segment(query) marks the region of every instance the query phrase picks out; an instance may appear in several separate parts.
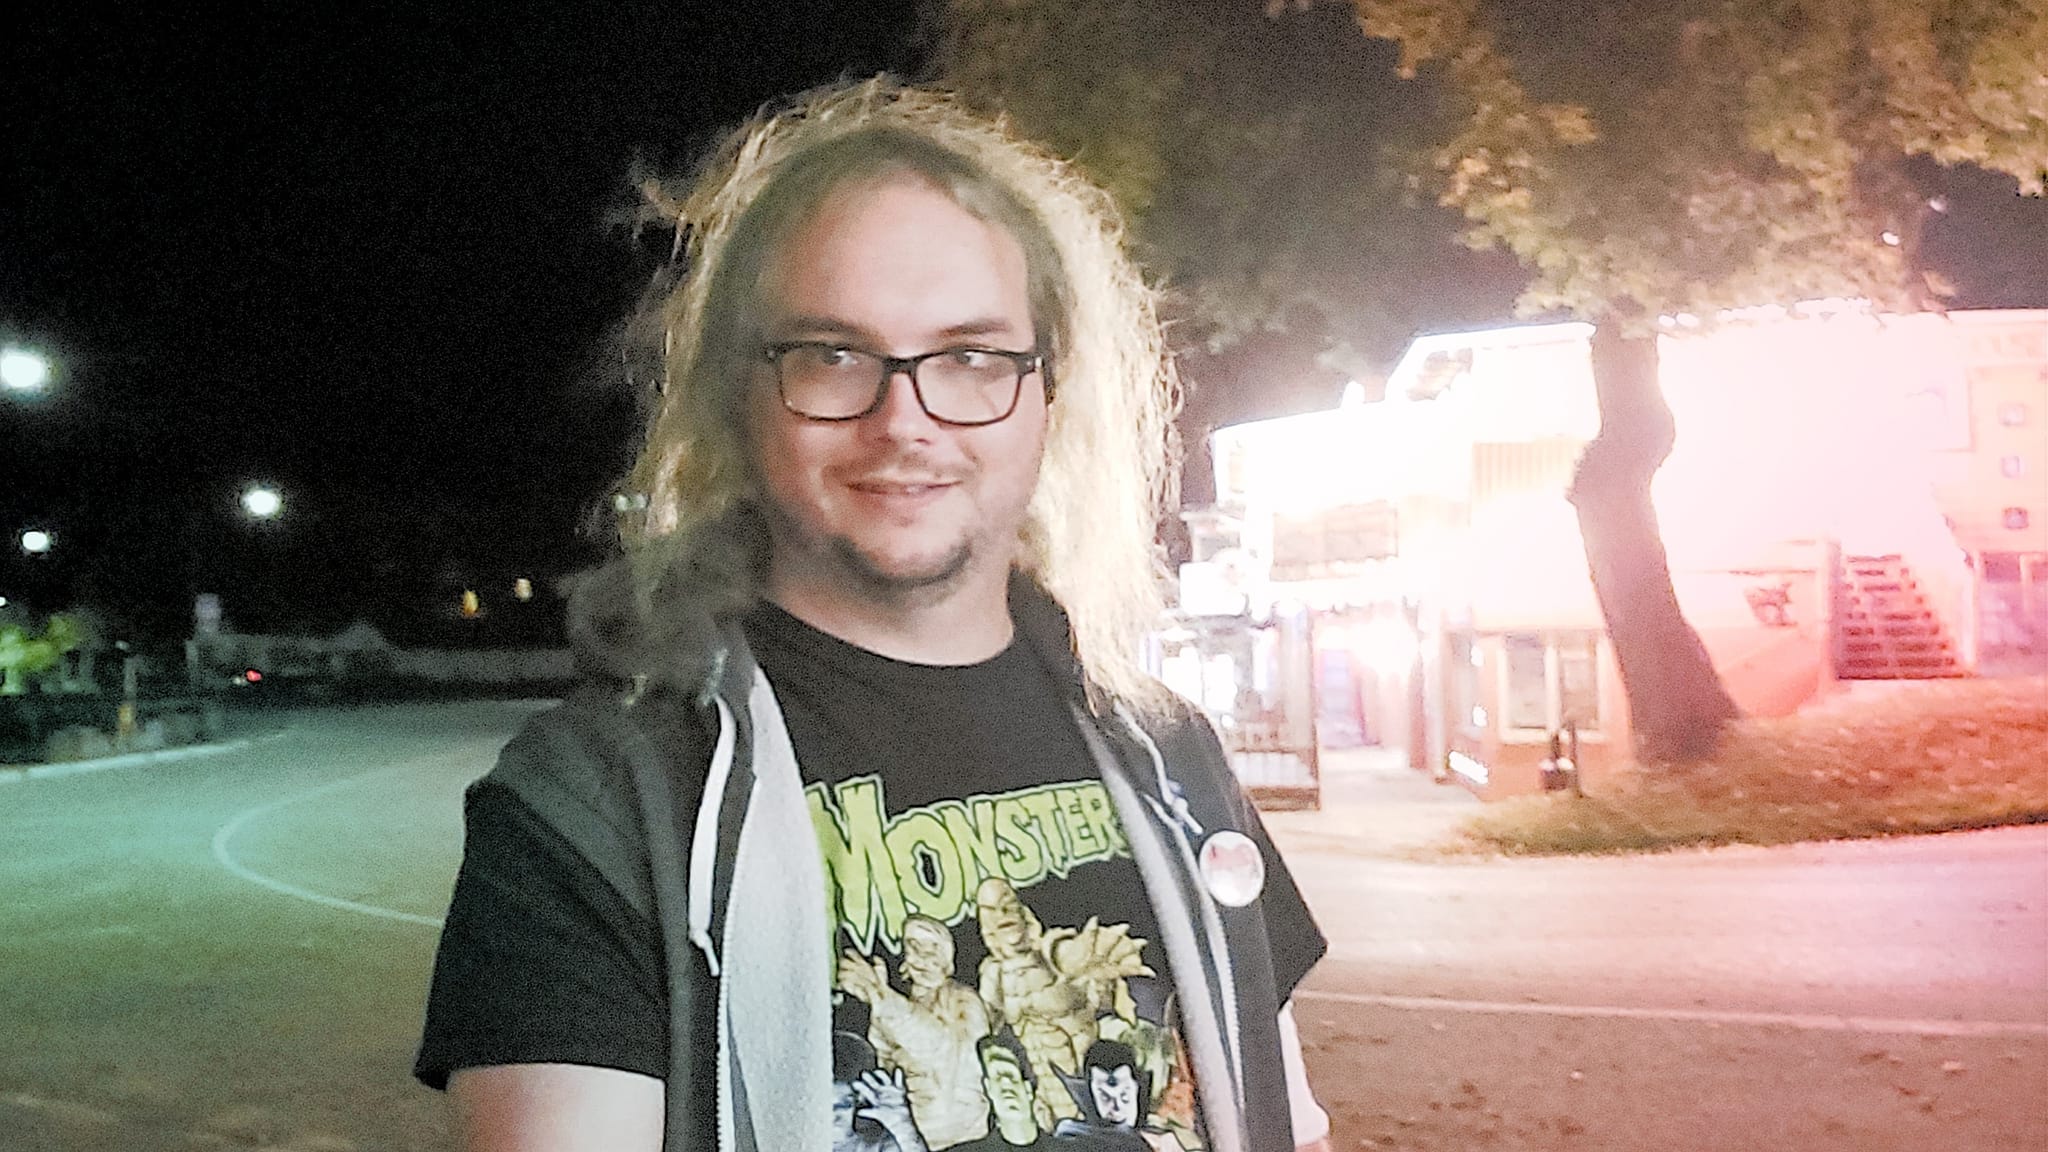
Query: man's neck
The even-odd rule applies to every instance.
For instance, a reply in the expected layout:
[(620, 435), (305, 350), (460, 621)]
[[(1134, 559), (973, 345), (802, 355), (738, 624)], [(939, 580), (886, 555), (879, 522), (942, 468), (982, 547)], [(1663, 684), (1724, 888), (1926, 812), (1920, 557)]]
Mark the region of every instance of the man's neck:
[(846, 586), (780, 578), (772, 571), (766, 598), (805, 623), (850, 644), (891, 659), (927, 665), (966, 665), (991, 659), (1010, 644), (1014, 631), (1009, 611), (1007, 571), (994, 580), (985, 573), (970, 573), (950, 588), (915, 591), (899, 599), (882, 599), (859, 594)]

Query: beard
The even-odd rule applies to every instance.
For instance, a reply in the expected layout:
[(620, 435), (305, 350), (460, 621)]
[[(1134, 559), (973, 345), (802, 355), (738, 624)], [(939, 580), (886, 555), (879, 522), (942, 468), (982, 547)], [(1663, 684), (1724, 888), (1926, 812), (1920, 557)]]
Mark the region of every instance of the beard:
[(974, 547), (971, 539), (963, 538), (935, 559), (910, 569), (886, 568), (845, 536), (832, 536), (827, 542), (828, 551), (837, 566), (853, 578), (863, 594), (877, 601), (894, 603), (906, 601), (920, 593), (950, 585), (965, 571), (973, 557)]

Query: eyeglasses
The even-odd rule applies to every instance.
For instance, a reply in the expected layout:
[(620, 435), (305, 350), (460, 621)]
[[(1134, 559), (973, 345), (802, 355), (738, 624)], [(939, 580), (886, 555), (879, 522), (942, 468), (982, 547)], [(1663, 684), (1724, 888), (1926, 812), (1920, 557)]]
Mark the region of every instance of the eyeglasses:
[(899, 372), (906, 373), (923, 411), (938, 423), (966, 427), (994, 424), (1010, 417), (1018, 404), (1025, 376), (1044, 371), (1045, 355), (1036, 350), (1018, 352), (974, 347), (950, 348), (905, 358), (891, 357), (827, 342), (774, 343), (763, 349), (764, 360), (775, 368), (783, 407), (797, 415), (820, 421), (851, 421), (872, 414), (884, 404), (891, 379)]

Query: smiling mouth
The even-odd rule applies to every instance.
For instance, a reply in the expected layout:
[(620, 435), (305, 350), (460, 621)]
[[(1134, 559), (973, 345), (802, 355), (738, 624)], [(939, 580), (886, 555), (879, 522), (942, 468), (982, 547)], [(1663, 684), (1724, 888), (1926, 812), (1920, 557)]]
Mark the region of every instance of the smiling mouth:
[(863, 480), (853, 482), (848, 486), (857, 491), (873, 495), (894, 496), (919, 496), (942, 490), (953, 485), (951, 481), (928, 480), (910, 481), (880, 480)]

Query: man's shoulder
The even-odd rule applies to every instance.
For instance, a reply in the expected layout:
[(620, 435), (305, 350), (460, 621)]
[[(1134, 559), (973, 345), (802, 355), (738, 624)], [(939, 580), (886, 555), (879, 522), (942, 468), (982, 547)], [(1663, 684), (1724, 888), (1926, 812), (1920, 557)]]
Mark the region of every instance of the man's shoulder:
[(562, 702), (530, 718), (504, 747), (484, 782), (504, 787), (551, 824), (595, 816), (610, 826), (631, 827), (639, 823), (634, 775), (639, 758), (654, 756), (670, 780), (687, 789), (689, 780), (701, 779), (711, 746), (686, 708), (666, 698), (635, 699), (619, 685), (593, 680), (578, 685)]
[(1242, 824), (1249, 806), (1212, 719), (1198, 707), (1180, 696), (1169, 694), (1162, 702), (1156, 702), (1143, 710), (1126, 709), (1126, 716), (1156, 747), (1171, 776), (1181, 787), (1204, 823), (1220, 821), (1228, 827)]

